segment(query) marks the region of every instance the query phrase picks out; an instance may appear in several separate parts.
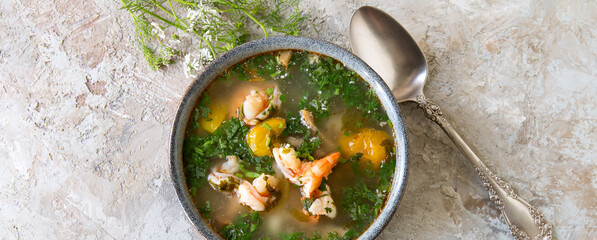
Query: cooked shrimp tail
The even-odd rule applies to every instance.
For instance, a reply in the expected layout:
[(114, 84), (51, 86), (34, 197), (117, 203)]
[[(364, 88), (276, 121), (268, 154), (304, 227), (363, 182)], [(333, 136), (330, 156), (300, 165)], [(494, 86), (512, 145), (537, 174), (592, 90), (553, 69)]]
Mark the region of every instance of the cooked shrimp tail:
[(278, 191), (278, 186), (279, 180), (273, 176), (264, 174), (261, 174), (258, 178), (254, 179), (252, 184), (247, 181), (243, 181), (239, 186), (237, 190), (237, 195), (241, 204), (249, 207), (255, 211), (265, 211), (276, 203), (277, 197), (273, 194)]
[(307, 162), (303, 164), (302, 169), (302, 174), (298, 181), (304, 182), (303, 186), (301, 189), (303, 196), (307, 197), (311, 197), (312, 193), (319, 187), (321, 183), (323, 178), (327, 177), (332, 171), (332, 169), (337, 163), (341, 154), (339, 152), (335, 152), (313, 162)]
[(271, 93), (267, 93), (267, 91), (251, 90), (249, 95), (246, 96), (245, 101), (241, 105), (238, 111), (237, 115), (240, 116), (247, 125), (253, 126), (269, 117), (271, 113), (281, 105), (280, 96), (281, 94), (277, 86), (274, 86)]
[(302, 161), (296, 156), (295, 151), (291, 146), (287, 145), (280, 148), (274, 148), (272, 151), (277, 165), (285, 177), (291, 182), (301, 187), (301, 194), (305, 197), (310, 198), (315, 190), (321, 185), (323, 178), (326, 178), (332, 171), (332, 169), (337, 163), (341, 154), (338, 152), (332, 153), (321, 159), (316, 160), (312, 162), (306, 162)]
[(280, 148), (275, 148), (272, 150), (276, 163), (278, 167), (286, 178), (291, 182), (296, 185), (301, 185), (298, 179), (301, 173), (301, 167), (302, 163), (300, 159), (296, 155), (295, 150), (288, 144)]
[(266, 205), (268, 200), (268, 198), (260, 195), (256, 188), (252, 184), (247, 181), (243, 181), (238, 187), (237, 194), (240, 203), (251, 208), (252, 210), (257, 211), (263, 211), (266, 209)]

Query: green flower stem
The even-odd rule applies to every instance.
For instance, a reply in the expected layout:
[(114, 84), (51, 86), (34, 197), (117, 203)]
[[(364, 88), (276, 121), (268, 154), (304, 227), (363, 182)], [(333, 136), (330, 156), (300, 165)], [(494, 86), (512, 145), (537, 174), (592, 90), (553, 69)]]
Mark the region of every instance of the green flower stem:
[(196, 3), (188, 2), (181, 0), (173, 0), (175, 1), (182, 4), (194, 6), (198, 6), (197, 5)]
[(187, 29), (185, 28), (180, 26), (152, 12), (144, 8), (138, 8), (142, 11), (168, 24), (184, 31)]
[(260, 26), (264, 33), (264, 37), (266, 37), (268, 36), (267, 31), (265, 26), (252, 15), (247, 11), (244, 9), (237, 9), (239, 10), (246, 14), (249, 18), (251, 18), (254, 22)]

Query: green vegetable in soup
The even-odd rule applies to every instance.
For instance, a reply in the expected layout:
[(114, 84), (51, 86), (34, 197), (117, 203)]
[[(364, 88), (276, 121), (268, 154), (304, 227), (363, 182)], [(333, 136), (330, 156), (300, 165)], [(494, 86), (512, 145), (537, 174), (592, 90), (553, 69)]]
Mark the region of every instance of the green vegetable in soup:
[(254, 212), (250, 214), (242, 214), (236, 217), (234, 222), (225, 226), (218, 231), (225, 239), (234, 240), (250, 240), (257, 229), (262, 223), (261, 218), (257, 212)]
[(313, 156), (312, 156), (321, 144), (321, 140), (320, 137), (310, 137), (309, 133), (303, 137), (305, 138), (300, 146), (296, 151), (296, 156), (302, 159), (305, 159), (309, 161), (313, 161), (315, 160)]
[[(359, 110), (363, 117), (373, 119), (379, 122), (387, 122), (388, 118), (375, 94), (373, 89), (368, 87), (360, 77), (352, 70), (348, 69), (335, 59), (327, 57), (318, 57), (318, 61), (311, 62), (308, 60), (303, 61), (299, 68), (308, 73), (308, 80), (310, 85), (316, 87), (316, 94), (306, 94), (298, 106), (303, 107), (311, 111), (318, 120), (327, 119), (329, 115), (329, 105), (332, 98), (339, 95), (345, 105), (349, 108), (353, 108)], [(308, 58), (310, 54), (302, 52), (302, 56), (296, 57), (304, 59)]]
[(209, 216), (213, 210), (211, 206), (211, 202), (210, 201), (206, 201), (206, 202), (198, 207), (201, 214), (205, 217), (205, 216)]
[(301, 122), (301, 118), (298, 114), (288, 113), (286, 115), (286, 128), (283, 133), (283, 135), (288, 136), (299, 136), (303, 138), (303, 142), (297, 150), (296, 148), (296, 156), (302, 159), (306, 159), (310, 161), (314, 161), (315, 160), (313, 156), (314, 152), (318, 149), (321, 144), (321, 138), (317, 136), (311, 136), (311, 131)]
[(184, 141), (183, 151), (185, 164), (185, 172), (187, 176), (187, 182), (191, 188), (198, 188), (202, 187), (207, 183), (206, 179), (211, 163), (211, 159), (215, 157), (222, 158), (231, 155), (239, 156), (241, 170), (246, 173), (253, 176), (257, 174), (253, 172), (273, 174), (274, 172), (272, 166), (273, 160), (270, 156), (260, 157), (254, 156), (246, 143), (245, 138), (249, 130), (240, 119), (234, 118), (224, 122), (213, 134), (203, 137), (192, 135), (187, 136)]
[[(360, 164), (360, 158), (363, 154), (358, 154), (350, 157), (346, 163), (352, 163), (353, 170), (358, 179), (354, 186), (344, 188), (344, 198), (341, 207), (348, 212), (352, 220), (353, 229), (359, 232), (364, 231), (377, 216), (383, 207), (385, 202), (386, 196), (390, 190), (391, 180), (394, 172), (395, 164), (395, 155), (392, 154), (388, 161), (382, 164), (379, 171), (375, 171), (368, 166), (364, 166)], [(365, 182), (366, 177), (376, 179), (376, 184), (368, 186)]]
[(287, 113), (286, 116), (286, 127), (283, 133), (284, 136), (297, 136), (295, 135), (303, 136), (308, 135), (310, 131), (306, 126), (301, 123), (301, 119), (300, 115), (293, 113)]

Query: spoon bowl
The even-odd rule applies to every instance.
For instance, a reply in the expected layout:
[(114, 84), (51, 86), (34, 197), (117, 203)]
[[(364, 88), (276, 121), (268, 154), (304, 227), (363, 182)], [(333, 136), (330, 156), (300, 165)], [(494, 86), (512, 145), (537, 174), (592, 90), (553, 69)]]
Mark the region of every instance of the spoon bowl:
[(428, 72), (427, 62), (423, 53), (414, 40), (406, 30), (389, 15), (372, 7), (365, 6), (361, 8), (353, 15), (350, 26), (350, 33), (351, 45), (353, 52), (370, 65), (384, 80), (392, 91), (395, 97), (398, 102), (411, 101), (415, 101), (417, 96), (422, 95)]
[(482, 180), (491, 200), (500, 210), (514, 237), (518, 239), (551, 239), (551, 224), (546, 221), (538, 209), (528, 203), (517, 195), (509, 184), (504, 181), (490, 170), (449, 123), (438, 106), (422, 93), (427, 76), (427, 64), (424, 56), (416, 42), (401, 25), (388, 14), (378, 9), (371, 7), (363, 7), (356, 11), (351, 20), (350, 31), (351, 45), (355, 54), (360, 57), (373, 68), (390, 87), (395, 97), (398, 102), (415, 101), (424, 112), (427, 117), (439, 125), (463, 154)]

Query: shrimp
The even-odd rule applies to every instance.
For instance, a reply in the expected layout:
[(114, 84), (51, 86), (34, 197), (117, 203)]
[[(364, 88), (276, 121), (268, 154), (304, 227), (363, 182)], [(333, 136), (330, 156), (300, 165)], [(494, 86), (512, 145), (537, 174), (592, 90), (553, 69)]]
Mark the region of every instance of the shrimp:
[(263, 120), (267, 119), (271, 113), (274, 109), (279, 107), (281, 103), (279, 98), (281, 94), (277, 86), (275, 86), (272, 93), (268, 95), (265, 91), (251, 90), (249, 95), (246, 96), (245, 100), (240, 107), (237, 115), (242, 116), (244, 122), (248, 125), (253, 126)]
[(301, 109), (303, 110), (300, 110), (301, 119), (301, 123), (309, 129), (312, 135), (318, 134), (321, 140), (322, 144), (322, 145), (315, 153), (320, 156), (321, 151), (318, 150), (324, 149), (330, 149), (334, 147), (333, 145), (332, 147), (333, 141), (328, 140), (331, 139), (325, 132), (319, 131), (319, 130), (315, 124), (315, 122), (312, 114), (309, 110), (305, 109)]
[(326, 183), (325, 187), (325, 191), (316, 191), (314, 199), (310, 206), (306, 209), (307, 213), (314, 215), (324, 215), (330, 218), (335, 218), (337, 212), (335, 204), (331, 196), (331, 191), (328, 185)]
[(239, 186), (236, 192), (240, 203), (251, 208), (252, 210), (257, 211), (264, 211), (275, 203), (277, 199), (275, 195), (272, 195), (278, 190), (278, 186), (279, 180), (273, 176), (264, 174), (261, 174), (258, 178), (254, 179), (252, 184), (244, 180)]
[(279, 53), (278, 59), (280, 62), (284, 67), (285, 68), (287, 68), (290, 62), (291, 57), (292, 55), (292, 51), (288, 50), (287, 51), (283, 51)]
[(284, 176), (292, 183), (296, 185), (301, 185), (301, 184), (298, 178), (300, 175), (302, 169), (301, 167), (302, 163), (300, 159), (296, 157), (295, 150), (289, 145), (287, 144), (280, 148), (274, 148), (272, 151), (276, 162)]
[(253, 184), (260, 195), (263, 196), (269, 197), (270, 196), (278, 190), (278, 186), (279, 180), (273, 176), (264, 174), (261, 174), (258, 178), (254, 179), (252, 184)]
[(218, 191), (227, 191), (229, 192), (233, 190), (241, 183), (241, 179), (233, 175), (240, 170), (240, 166), (238, 161), (238, 157), (231, 155), (226, 157), (227, 161), (222, 164), (219, 168), (213, 168), (211, 172), (208, 176), (208, 181), (213, 188)]
[(332, 172), (332, 168), (336, 165), (340, 156), (339, 152), (334, 153), (330, 154), (323, 158), (312, 162), (307, 162), (302, 165), (302, 173), (298, 181), (305, 183), (301, 189), (303, 196), (307, 197), (311, 197), (312, 193), (319, 187), (324, 177), (326, 178)]
[(315, 132), (319, 132), (319, 131), (315, 125), (313, 117), (310, 111), (306, 110), (307, 109), (303, 109), (301, 110), (300, 111), (301, 119), (301, 123), (311, 130), (311, 133), (314, 134)]
[(284, 176), (291, 182), (297, 185), (301, 186), (301, 192), (304, 197), (310, 198), (312, 194), (320, 185), (323, 178), (328, 176), (332, 172), (332, 168), (336, 165), (340, 156), (339, 152), (332, 153), (321, 159), (310, 162), (303, 162), (296, 157), (294, 149), (288, 145), (281, 148), (274, 148), (272, 151), (277, 164)]
[(266, 205), (268, 201), (268, 198), (260, 195), (256, 188), (252, 184), (247, 181), (243, 181), (238, 187), (238, 189), (236, 192), (240, 203), (247, 206), (256, 211), (263, 211), (266, 209)]
[(221, 191), (230, 192), (236, 189), (237, 187), (242, 181), (241, 179), (231, 174), (219, 172), (214, 169), (213, 169), (211, 173), (208, 175), (208, 181), (213, 188), (214, 190)]
[(208, 181), (215, 190), (225, 192), (235, 192), (241, 204), (249, 207), (255, 211), (263, 211), (274, 204), (277, 199), (274, 193), (278, 191), (278, 186), (279, 180), (275, 177), (270, 175), (262, 174), (251, 183), (234, 175), (234, 174), (240, 170), (240, 166), (238, 162), (238, 157), (234, 156), (227, 156), (227, 161), (223, 163), (220, 167), (213, 168), (208, 177)]
[(233, 174), (239, 171), (240, 171), (240, 166), (238, 157), (233, 155), (231, 155), (226, 157), (227, 161), (222, 164), (221, 168), (221, 172), (226, 173)]

